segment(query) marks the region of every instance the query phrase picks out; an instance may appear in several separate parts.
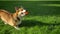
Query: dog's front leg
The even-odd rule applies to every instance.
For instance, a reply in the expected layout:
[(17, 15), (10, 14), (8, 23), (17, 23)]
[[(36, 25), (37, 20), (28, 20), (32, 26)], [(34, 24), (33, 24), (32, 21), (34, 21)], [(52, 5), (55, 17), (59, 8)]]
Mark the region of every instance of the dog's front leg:
[(14, 26), (15, 29), (20, 30), (18, 26)]

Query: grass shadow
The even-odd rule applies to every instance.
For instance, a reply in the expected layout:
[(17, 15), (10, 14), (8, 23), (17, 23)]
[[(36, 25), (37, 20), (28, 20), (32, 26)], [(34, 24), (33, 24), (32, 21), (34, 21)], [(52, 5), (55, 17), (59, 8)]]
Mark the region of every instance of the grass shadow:
[(31, 20), (26, 20), (22, 21), (22, 23), (18, 26), (21, 27), (32, 27), (37, 25), (38, 26), (51, 26), (60, 25), (60, 23), (56, 23), (58, 24), (54, 23), (50, 24), (51, 23), (44, 23), (39, 21)]

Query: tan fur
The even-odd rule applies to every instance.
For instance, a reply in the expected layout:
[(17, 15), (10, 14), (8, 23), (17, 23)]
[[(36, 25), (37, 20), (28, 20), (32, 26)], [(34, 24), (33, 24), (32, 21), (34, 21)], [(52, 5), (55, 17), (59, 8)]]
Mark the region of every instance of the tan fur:
[[(2, 10), (1, 8), (0, 13), (0, 18), (5, 22), (3, 23), (8, 24), (12, 26), (17, 29), (18, 29), (17, 25), (21, 23), (21, 17), (29, 13), (25, 11), (27, 10), (23, 9), (19, 8), (20, 9), (16, 9), (16, 12), (12, 14), (5, 10)], [(22, 13), (23, 13), (23, 14), (22, 15)], [(18, 18), (17, 19), (17, 17), (18, 17)], [(20, 19), (20, 20), (19, 21), (19, 19)]]
[(13, 16), (17, 17), (14, 15), (16, 14), (12, 14), (5, 10), (0, 10), (0, 17), (4, 22), (5, 23), (6, 23), (12, 26), (16, 26), (18, 24), (16, 24)]

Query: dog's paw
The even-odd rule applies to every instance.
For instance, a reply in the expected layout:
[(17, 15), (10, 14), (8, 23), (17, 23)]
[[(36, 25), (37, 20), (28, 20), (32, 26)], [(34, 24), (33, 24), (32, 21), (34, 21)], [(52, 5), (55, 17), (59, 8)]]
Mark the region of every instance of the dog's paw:
[(6, 24), (8, 23), (3, 23)]
[(14, 27), (15, 29), (20, 30), (20, 28), (18, 27)]

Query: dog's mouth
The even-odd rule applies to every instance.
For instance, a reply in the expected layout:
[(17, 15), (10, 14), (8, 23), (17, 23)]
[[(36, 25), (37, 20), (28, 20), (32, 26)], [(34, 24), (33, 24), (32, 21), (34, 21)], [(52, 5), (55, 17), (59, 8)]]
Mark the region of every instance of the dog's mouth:
[(25, 14), (28, 15), (28, 12), (26, 10)]

